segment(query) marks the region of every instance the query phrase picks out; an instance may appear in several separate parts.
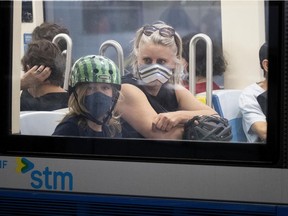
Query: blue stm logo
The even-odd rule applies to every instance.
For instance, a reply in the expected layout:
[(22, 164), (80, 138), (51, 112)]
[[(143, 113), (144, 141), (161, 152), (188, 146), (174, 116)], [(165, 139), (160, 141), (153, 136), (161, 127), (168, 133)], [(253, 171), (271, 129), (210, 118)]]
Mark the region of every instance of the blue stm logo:
[(30, 175), (31, 177), (31, 181), (30, 185), (35, 189), (57, 190), (67, 191), (72, 191), (73, 189), (73, 176), (71, 172), (52, 171), (48, 168), (50, 167), (46, 167), (42, 170), (40, 170), (34, 169), (34, 165), (31, 161), (26, 158), (17, 158), (16, 161), (17, 165), (16, 170), (16, 172), (20, 173), (25, 174), (29, 173), (31, 171)]

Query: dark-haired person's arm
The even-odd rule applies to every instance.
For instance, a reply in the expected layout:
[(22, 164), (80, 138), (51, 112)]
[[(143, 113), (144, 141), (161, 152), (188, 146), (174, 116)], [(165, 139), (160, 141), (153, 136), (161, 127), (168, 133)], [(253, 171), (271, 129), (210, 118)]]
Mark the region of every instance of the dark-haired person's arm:
[(257, 133), (258, 137), (262, 140), (260, 141), (266, 141), (267, 135), (267, 122), (259, 121), (260, 122), (255, 122), (251, 127), (252, 130), (256, 135)]

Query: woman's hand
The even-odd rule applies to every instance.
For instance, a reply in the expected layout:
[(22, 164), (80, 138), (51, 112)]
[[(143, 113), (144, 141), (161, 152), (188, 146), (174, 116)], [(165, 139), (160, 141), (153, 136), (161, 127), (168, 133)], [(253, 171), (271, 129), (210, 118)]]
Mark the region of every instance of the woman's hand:
[(153, 123), (157, 129), (164, 131), (169, 131), (173, 128), (180, 124), (181, 123), (181, 119), (180, 112), (176, 112), (178, 111), (175, 112), (159, 113), (155, 119)]

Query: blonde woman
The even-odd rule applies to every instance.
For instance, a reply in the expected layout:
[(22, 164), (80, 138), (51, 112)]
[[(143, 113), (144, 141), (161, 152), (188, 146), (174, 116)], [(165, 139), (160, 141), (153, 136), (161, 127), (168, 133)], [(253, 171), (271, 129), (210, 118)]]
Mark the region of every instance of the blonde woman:
[[(133, 50), (131, 54), (131, 61), (132, 73), (127, 75), (122, 79), (122, 83), (130, 83), (142, 90), (148, 99), (151, 105), (158, 114), (153, 123), (158, 130), (169, 131), (176, 127), (183, 126), (187, 121), (195, 116), (202, 115), (209, 115), (218, 114), (213, 109), (197, 100), (192, 93), (181, 85), (180, 80), (183, 69), (182, 62), (182, 43), (181, 38), (174, 28), (160, 21), (150, 25), (146, 25), (140, 28), (136, 33), (134, 41)], [(142, 137), (130, 124), (124, 121), (122, 126), (122, 132), (124, 137)]]

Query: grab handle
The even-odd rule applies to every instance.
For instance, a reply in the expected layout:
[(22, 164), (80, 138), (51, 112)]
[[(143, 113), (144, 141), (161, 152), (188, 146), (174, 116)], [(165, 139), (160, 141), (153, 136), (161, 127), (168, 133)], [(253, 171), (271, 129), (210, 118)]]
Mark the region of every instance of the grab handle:
[(64, 79), (64, 83), (63, 88), (68, 91), (69, 77), (70, 72), (71, 68), (72, 56), (72, 40), (69, 35), (68, 35), (64, 33), (60, 33), (55, 36), (52, 41), (54, 44), (58, 44), (58, 42), (62, 39), (66, 40), (67, 46), (67, 50), (65, 50), (61, 53), (64, 54), (66, 54), (66, 63)]
[(213, 64), (212, 52), (213, 50), (212, 45), (212, 41), (209, 36), (205, 35), (207, 34), (200, 33), (192, 37), (189, 44), (189, 57), (190, 55), (189, 62), (189, 88), (192, 94), (195, 95), (196, 81), (196, 45), (197, 43), (200, 39), (205, 41), (206, 43), (206, 104), (211, 107), (212, 107), (212, 100), (213, 80), (213, 76), (212, 72)]
[(118, 66), (122, 77), (124, 74), (124, 56), (122, 47), (117, 41), (113, 40), (108, 40), (104, 42), (103, 42), (100, 47), (99, 50), (100, 55), (104, 56), (104, 54), (108, 47), (110, 46), (114, 47), (117, 53), (118, 59)]

